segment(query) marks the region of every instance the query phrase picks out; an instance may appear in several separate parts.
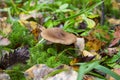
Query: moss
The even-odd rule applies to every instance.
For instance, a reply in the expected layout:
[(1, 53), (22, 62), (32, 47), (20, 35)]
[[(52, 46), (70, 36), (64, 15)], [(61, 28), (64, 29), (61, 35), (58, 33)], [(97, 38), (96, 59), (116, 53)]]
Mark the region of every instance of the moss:
[(15, 72), (16, 73), (13, 72), (11, 73), (9, 73), (11, 80), (26, 80), (23, 73), (19, 73)]
[(56, 58), (56, 56), (50, 56), (52, 57), (48, 58), (45, 64), (48, 66), (52, 67), (56, 67), (62, 64), (60, 60), (59, 62)]
[(17, 64), (13, 66), (12, 65), (12, 70), (8, 71), (10, 70), (6, 71), (8, 70), (5, 71), (10, 75), (11, 80), (26, 80), (24, 76), (24, 75), (23, 71), (27, 68), (26, 67), (25, 65)]
[(29, 65), (40, 64), (45, 64), (50, 67), (56, 67), (62, 64), (70, 64), (68, 63), (72, 60), (67, 56), (69, 55), (62, 53), (64, 54), (61, 54), (58, 58), (58, 56), (60, 52), (59, 53), (54, 45), (47, 46), (44, 44), (40, 44), (34, 47), (30, 48), (30, 52), (31, 56), (30, 60), (28, 62)]
[(15, 22), (12, 27), (12, 33), (10, 33), (9, 38), (9, 39), (11, 42), (10, 46), (8, 47), (12, 48), (16, 48), (22, 45), (26, 45), (33, 46), (35, 43), (35, 41), (32, 34), (31, 35), (27, 28), (24, 27), (19, 24), (19, 22)]

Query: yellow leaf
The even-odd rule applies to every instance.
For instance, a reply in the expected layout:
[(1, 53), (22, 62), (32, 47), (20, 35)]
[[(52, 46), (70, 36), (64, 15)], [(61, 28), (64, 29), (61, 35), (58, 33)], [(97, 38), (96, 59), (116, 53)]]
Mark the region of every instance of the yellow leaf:
[(103, 42), (102, 42), (97, 39), (96, 40), (92, 40), (87, 42), (86, 45), (87, 49), (89, 50), (98, 51), (102, 46)]
[(83, 51), (83, 56), (87, 56), (90, 57), (95, 56), (95, 59), (100, 59), (101, 57), (98, 53), (94, 52), (90, 52), (86, 50)]
[(104, 31), (104, 30), (99, 29), (95, 29), (91, 31), (88, 36), (84, 37), (88, 40), (87, 41), (85, 45), (88, 50), (93, 51), (98, 51), (101, 47), (105, 45), (105, 42), (102, 41), (96, 38), (96, 33), (103, 34), (104, 34), (104, 39), (105, 37), (108, 41), (110, 38), (109, 34)]
[(93, 20), (86, 17), (85, 14), (80, 15), (82, 16), (83, 20), (85, 20), (86, 21), (88, 26), (86, 27), (90, 28), (94, 28), (96, 24), (95, 23)]
[(108, 17), (108, 22), (113, 25), (115, 25), (120, 24), (120, 20), (119, 19), (109, 18)]
[(95, 23), (92, 19), (86, 18), (85, 21), (87, 22), (88, 26), (88, 28), (94, 28), (96, 24)]
[(19, 21), (20, 24), (25, 26), (26, 27), (30, 30), (32, 30), (36, 28), (37, 28), (38, 24), (36, 22), (32, 21), (20, 20)]
[(111, 3), (112, 1), (112, 5), (113, 9), (119, 10), (120, 8), (120, 6), (118, 2), (116, 1), (118, 0), (112, 0)]
[(70, 63), (70, 65), (76, 65), (74, 64), (78, 62), (78, 61), (77, 57), (76, 59), (75, 57)]
[(83, 53), (84, 57), (85, 56), (91, 57), (94, 56), (94, 55), (86, 50), (84, 50)]
[(79, 62), (78, 58), (74, 58), (70, 63), (70, 64), (75, 71), (78, 71), (79, 67), (78, 65), (74, 65)]
[(38, 41), (38, 39), (40, 35), (40, 30), (38, 24), (36, 22), (32, 21), (19, 20), (19, 23), (24, 26), (27, 27), (28, 31), (29, 29), (30, 31), (34, 36), (36, 41), (37, 39)]

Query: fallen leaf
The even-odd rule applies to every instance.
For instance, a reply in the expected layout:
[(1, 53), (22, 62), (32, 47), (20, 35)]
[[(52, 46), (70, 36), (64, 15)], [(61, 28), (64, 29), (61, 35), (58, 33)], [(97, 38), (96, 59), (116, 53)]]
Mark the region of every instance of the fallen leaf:
[(115, 55), (118, 51), (117, 48), (107, 48), (108, 52), (108, 55), (111, 56)]
[(72, 66), (73, 70), (78, 71), (79, 68), (80, 67), (75, 64), (78, 63), (80, 60), (78, 58), (74, 58), (71, 62), (70, 60), (70, 65)]
[(120, 20), (118, 19), (112, 18), (108, 18), (108, 22), (113, 25), (117, 25), (120, 24)]
[(82, 54), (84, 54), (82, 55), (86, 57), (87, 56), (93, 58), (91, 57), (95, 57), (95, 59), (100, 59), (101, 57), (99, 54), (94, 51), (88, 52), (90, 51), (84, 50)]
[(95, 51), (99, 51), (97, 50), (101, 49), (102, 45), (103, 47), (103, 42), (99, 41), (101, 40), (95, 39), (93, 40), (89, 40), (91, 41), (86, 42), (86, 46), (88, 50)]
[(84, 21), (85, 20), (87, 23), (87, 27), (90, 28), (94, 28), (96, 24), (93, 20), (88, 18), (83, 14), (81, 15)]
[(84, 80), (94, 80), (96, 79), (92, 76), (90, 75), (85, 75), (83, 79)]
[(54, 71), (54, 69), (50, 68), (44, 64), (39, 64), (32, 66), (32, 67), (25, 71), (25, 73), (24, 73), (26, 78), (28, 79), (32, 79), (37, 80), (41, 79), (48, 74), (53, 71)]
[(111, 0), (113, 10), (114, 9), (119, 10), (120, 9), (119, 2), (118, 4), (117, 0)]
[(33, 21), (29, 21), (21, 20), (20, 21), (19, 20), (20, 24), (26, 27), (27, 27), (27, 29), (34, 35), (35, 41), (36, 39), (37, 41), (40, 36), (40, 32), (41, 32), (39, 27), (41, 26), (37, 25), (39, 24)]
[(115, 27), (114, 37), (115, 37), (109, 46), (110, 47), (114, 46), (119, 43), (120, 39), (120, 26), (116, 26), (118, 27)]
[(0, 17), (8, 17), (8, 13), (4, 11), (1, 10), (7, 7), (7, 3), (3, 0), (0, 0), (0, 9), (1, 9), (0, 13)]
[(0, 80), (10, 80), (10, 76), (6, 73), (2, 72), (0, 72)]
[(77, 72), (73, 70), (68, 70), (70, 71), (64, 71), (60, 73), (55, 75), (56, 76), (50, 77), (47, 79), (45, 80), (77, 80), (78, 73)]
[(6, 46), (10, 44), (10, 41), (6, 38), (2, 38), (4, 37), (0, 35), (0, 46)]
[(18, 63), (23, 63), (24, 65), (29, 58), (29, 54), (28, 47), (27, 46), (23, 46), (25, 47), (15, 49), (15, 50), (8, 53), (9, 54), (5, 53), (7, 54), (4, 53), (0, 59), (0, 68), (3, 69), (7, 69), (7, 68), (12, 66)]
[(39, 26), (38, 25), (36, 22), (32, 21), (20, 20), (19, 19), (19, 23), (27, 28), (29, 28), (27, 29), (31, 31)]
[(91, 30), (91, 31), (88, 36), (85, 37), (85, 38), (87, 41), (85, 45), (88, 50), (91, 51), (98, 51), (100, 48), (101, 50), (101, 46), (102, 48), (106, 43), (105, 42), (101, 40), (96, 37), (96, 35), (98, 32), (100, 36), (100, 34), (104, 35), (104, 38), (107, 40), (111, 39), (110, 38), (109, 33), (108, 35), (105, 31), (104, 33), (104, 30), (98, 29), (95, 29)]
[[(45, 64), (38, 64), (31, 67), (32, 67), (26, 70), (24, 73), (26, 78), (26, 79), (34, 79), (34, 80), (39, 80), (40, 79), (40, 80), (44, 80), (45, 79), (45, 80), (52, 80), (54, 77), (56, 77), (56, 75), (59, 75), (59, 77), (57, 79), (54, 79), (57, 80), (58, 79), (59, 80), (62, 76), (66, 76), (68, 74), (69, 75), (69, 73), (66, 74), (64, 75), (62, 74), (62, 75), (61, 74), (59, 75), (59, 73), (62, 73), (63, 71), (65, 71), (65, 73), (66, 73), (66, 69), (69, 72), (68, 70), (70, 70), (71, 71), (71, 67), (68, 66), (63, 64), (63, 65), (61, 65), (55, 68), (51, 68), (45, 65)], [(54, 75), (50, 75), (51, 73), (54, 73), (55, 71), (57, 71), (57, 70), (62, 70), (62, 71), (58, 72), (55, 74)], [(67, 78), (67, 77), (63, 77), (63, 78)], [(64, 69), (64, 70), (63, 70)], [(57, 73), (58, 73), (58, 74)]]
[(33, 11), (28, 12), (28, 14), (22, 13), (21, 12), (19, 16), (20, 20), (27, 20), (31, 18), (34, 18), (35, 20), (39, 18), (39, 21), (42, 21), (39, 23), (43, 23), (43, 15), (40, 13), (39, 13), (35, 10)]
[(90, 56), (88, 57), (95, 56), (93, 54), (85, 50), (84, 50), (82, 54), (84, 55), (82, 56)]
[(85, 62), (91, 61), (91, 60), (95, 58), (95, 56), (79, 56), (78, 58), (74, 58), (74, 59), (70, 61), (70, 66), (71, 66), (73, 70), (78, 71), (79, 70), (79, 66), (77, 65), (76, 64), (76, 63)]
[(0, 18), (0, 31), (7, 35), (11, 32), (12, 32), (11, 25), (12, 24), (7, 23), (6, 20), (7, 18), (5, 16), (4, 18)]
[[(112, 71), (118, 74), (119, 76), (120, 74), (120, 68), (114, 68)], [(110, 80), (116, 80), (114, 78), (108, 75), (107, 74), (107, 79)]]

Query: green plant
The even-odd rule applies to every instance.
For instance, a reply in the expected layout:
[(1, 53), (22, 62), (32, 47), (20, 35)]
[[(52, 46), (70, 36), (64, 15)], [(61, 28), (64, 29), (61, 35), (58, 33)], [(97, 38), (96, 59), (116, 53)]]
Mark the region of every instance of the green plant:
[(113, 77), (117, 80), (119, 80), (120, 76), (117, 74), (113, 72), (108, 68), (101, 65), (100, 66), (100, 61), (91, 61), (93, 62), (84, 63), (80, 63), (81, 67), (80, 65), (79, 72), (77, 80), (82, 80), (84, 75), (85, 74), (89, 72), (90, 71), (95, 68), (96, 69), (101, 71), (107, 74), (108, 74)]
[(51, 45), (47, 46), (49, 45), (46, 46), (45, 44), (41, 43), (42, 44), (38, 44), (38, 45), (31, 48), (30, 47), (30, 52), (31, 56), (29, 62), (28, 60), (28, 65), (41, 64), (42, 63), (48, 65), (50, 67), (56, 67), (62, 64), (69, 64), (71, 60), (72, 59), (68, 57), (69, 55), (65, 53), (67, 52), (63, 52), (61, 55), (61, 50), (59, 53), (59, 49), (58, 51), (55, 45)]
[(25, 65), (17, 64), (13, 66), (12, 65), (12, 70), (5, 70), (5, 72), (9, 74), (11, 79), (12, 80), (26, 80), (24, 76), (24, 70), (26, 69)]
[(19, 22), (15, 22), (12, 27), (12, 31), (9, 35), (9, 39), (11, 42), (11, 43), (9, 47), (12, 48), (16, 48), (22, 45), (27, 45), (31, 46), (31, 47), (35, 45), (35, 41), (33, 35), (31, 34), (30, 33), (27, 28), (26, 28), (22, 26), (21, 26)]

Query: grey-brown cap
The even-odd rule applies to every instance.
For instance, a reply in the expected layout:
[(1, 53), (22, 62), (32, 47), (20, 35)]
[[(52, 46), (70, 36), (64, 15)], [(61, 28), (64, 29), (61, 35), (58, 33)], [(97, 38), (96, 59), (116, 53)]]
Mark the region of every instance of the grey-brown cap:
[(74, 34), (66, 32), (62, 29), (60, 28), (50, 28), (46, 29), (41, 32), (41, 36), (45, 39), (49, 41), (54, 43), (58, 43), (62, 44), (69, 45), (76, 42), (76, 36)]

